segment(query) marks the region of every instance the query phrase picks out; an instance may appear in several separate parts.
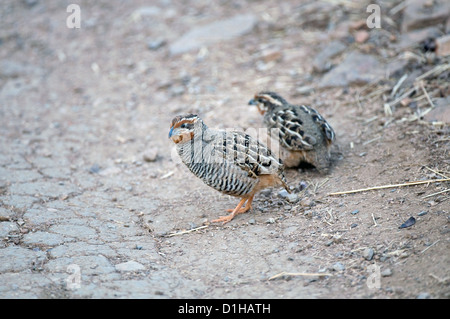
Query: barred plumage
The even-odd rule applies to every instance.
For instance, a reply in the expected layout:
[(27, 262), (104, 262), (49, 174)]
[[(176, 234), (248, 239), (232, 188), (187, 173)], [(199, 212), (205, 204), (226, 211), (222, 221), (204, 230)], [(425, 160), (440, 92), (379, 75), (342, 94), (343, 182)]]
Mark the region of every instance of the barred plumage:
[[(250, 210), (254, 194), (264, 188), (275, 186), (282, 186), (289, 191), (284, 174), (282, 161), (274, 156), (270, 150), (263, 144), (249, 135), (238, 131), (225, 131), (209, 129), (197, 115), (176, 116), (172, 121), (169, 136), (177, 144), (177, 151), (183, 162), (193, 174), (202, 179), (205, 184), (223, 193), (243, 198), (231, 214), (212, 221), (226, 223), (232, 219), (235, 215)], [(241, 208), (246, 201), (245, 207)]]
[(289, 103), (275, 92), (264, 91), (257, 94), (248, 104), (257, 106), (261, 114), (264, 115), (264, 122), (269, 129), (269, 133), (272, 133), (272, 129), (278, 129), (278, 136), (281, 147), (281, 157), (286, 167), (297, 167), (302, 162), (306, 162), (312, 164), (321, 172), (328, 172), (331, 160), (330, 152), (330, 148), (335, 139), (335, 135), (334, 131), (327, 121), (313, 108), (303, 105), (293, 105)]

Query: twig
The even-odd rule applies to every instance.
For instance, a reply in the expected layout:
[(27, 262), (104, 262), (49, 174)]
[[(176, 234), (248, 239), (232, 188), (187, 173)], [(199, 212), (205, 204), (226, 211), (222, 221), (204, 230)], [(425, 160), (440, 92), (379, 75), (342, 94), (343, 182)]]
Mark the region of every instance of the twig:
[(389, 103), (385, 103), (387, 104), (391, 107), (394, 106), (400, 102), (406, 97), (408, 97), (411, 93), (415, 91), (416, 89), (417, 88), (413, 87), (407, 91), (400, 96), (396, 99), (393, 101)]
[(450, 178), (446, 178), (444, 179), (436, 179), (423, 181), (409, 182), (400, 184), (396, 184), (379, 186), (372, 187), (361, 189), (346, 191), (330, 193), (328, 194), (329, 196), (334, 195), (339, 195), (355, 193), (373, 190), (391, 188), (399, 187), (416, 185), (432, 183), (450, 181)]
[(433, 172), (434, 173), (439, 175), (445, 178), (449, 178), (449, 177), (441, 173), (439, 173), (439, 172), (432, 169), (426, 166), (424, 166), (425, 168)]
[(378, 140), (379, 139), (381, 138), (381, 134), (380, 136), (374, 138), (370, 140), (363, 142), (363, 144), (361, 145), (366, 145)]
[(443, 193), (448, 192), (450, 191), (450, 187), (449, 189), (446, 189), (442, 191), (427, 195), (421, 198), (423, 199), (437, 195)]
[(325, 178), (322, 182), (319, 183), (318, 181), (314, 186), (314, 188), (313, 192), (316, 193), (318, 189), (328, 182), (329, 178)]
[(374, 222), (374, 225), (377, 226), (378, 225), (374, 216), (372, 212), (371, 216), (372, 214), (372, 218)]
[(268, 280), (272, 280), (283, 276), (319, 276), (333, 276), (332, 274), (328, 273), (296, 273), (282, 272), (280, 273), (275, 275), (269, 278)]
[(408, 3), (409, 2), (405, 0), (394, 7), (389, 11), (389, 15), (392, 16), (403, 10), (407, 7)]
[(430, 276), (437, 280), (438, 282), (442, 284), (447, 282), (450, 278), (450, 277), (446, 277), (442, 279), (435, 275), (431, 273)]
[(171, 176), (176, 172), (174, 171), (170, 171), (159, 178), (162, 179), (160, 180), (165, 179)]
[(202, 226), (188, 230), (182, 231), (175, 233), (174, 233), (167, 235), (167, 237), (171, 237), (180, 235), (188, 233), (202, 229), (209, 227), (207, 226), (209, 225), (205, 225), (203, 226)]
[(422, 251), (421, 250), (421, 254), (422, 254), (430, 248), (440, 241), (440, 239), (436, 241), (432, 244), (426, 248)]
[(434, 108), (435, 106), (427, 92), (424, 86), (423, 81), (420, 81), (420, 84), (421, 88), (425, 95), (428, 101), (431, 106), (431, 108)]
[(404, 74), (399, 80), (397, 83), (393, 88), (391, 93), (391, 97), (394, 97), (397, 91), (403, 83), (407, 78), (408, 77), (407, 74)]
[(419, 81), (426, 78), (431, 75), (435, 73), (439, 74), (447, 70), (448, 69), (450, 69), (450, 63), (446, 64), (442, 64), (437, 66), (421, 75), (416, 78), (414, 82)]

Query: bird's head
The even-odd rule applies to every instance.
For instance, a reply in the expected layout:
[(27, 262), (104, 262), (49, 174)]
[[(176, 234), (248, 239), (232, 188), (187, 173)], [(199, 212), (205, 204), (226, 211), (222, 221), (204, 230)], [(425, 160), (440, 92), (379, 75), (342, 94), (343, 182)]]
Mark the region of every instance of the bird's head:
[(279, 95), (277, 93), (268, 91), (263, 91), (255, 95), (254, 98), (249, 101), (248, 104), (251, 105), (256, 105), (258, 109), (262, 116), (263, 115), (267, 112), (269, 112), (277, 107), (287, 104), (287, 101)]
[(170, 126), (169, 136), (176, 144), (180, 143), (184, 143), (189, 141), (194, 138), (194, 132), (197, 125), (202, 125), (202, 121), (197, 115), (193, 114), (189, 114), (187, 115), (179, 115), (174, 118), (173, 119)]

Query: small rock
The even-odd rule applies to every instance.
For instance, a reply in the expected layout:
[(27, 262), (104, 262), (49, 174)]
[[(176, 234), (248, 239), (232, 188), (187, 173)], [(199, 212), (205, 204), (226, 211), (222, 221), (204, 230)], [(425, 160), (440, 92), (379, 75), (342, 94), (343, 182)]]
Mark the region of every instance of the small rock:
[(362, 254), (363, 258), (369, 261), (372, 260), (372, 259), (374, 255), (374, 250), (371, 248), (366, 248), (363, 252)]
[(417, 220), (413, 217), (411, 217), (406, 221), (400, 226), (399, 225), (399, 229), (406, 228), (414, 225), (416, 221)]
[(269, 49), (267, 50), (263, 50), (260, 55), (260, 59), (265, 63), (268, 63), (273, 61), (277, 61), (281, 60), (282, 56), (282, 52), (280, 50), (274, 49)]
[(100, 170), (100, 166), (98, 164), (94, 164), (89, 168), (89, 172), (93, 174), (98, 173)]
[(309, 95), (314, 92), (314, 88), (311, 86), (300, 86), (302, 87), (295, 88), (294, 95)]
[(304, 198), (300, 201), (300, 205), (304, 207), (310, 207), (314, 206), (314, 201), (309, 198)]
[(182, 85), (174, 85), (176, 86), (172, 86), (169, 90), (170, 95), (173, 97), (178, 96), (184, 94), (185, 90), (185, 87)]
[(274, 218), (270, 218), (265, 222), (271, 224), (275, 223), (275, 219)]
[(392, 270), (390, 268), (386, 268), (388, 269), (385, 269), (380, 273), (382, 277), (388, 277), (392, 275)]
[(278, 193), (279, 198), (280, 197), (286, 200), (290, 203), (296, 203), (299, 199), (297, 194), (293, 193), (289, 194), (286, 190), (283, 190)]
[(158, 38), (160, 39), (150, 40), (147, 43), (147, 48), (151, 50), (156, 50), (160, 48), (166, 44), (166, 40), (161, 38)]
[(257, 221), (253, 218), (251, 218), (248, 222), (249, 224), (254, 225), (256, 222)]
[(429, 299), (431, 297), (429, 293), (427, 292), (422, 292), (415, 298), (418, 299)]
[(427, 214), (429, 212), (425, 211), (422, 211), (418, 213), (418, 216), (423, 216)]
[(115, 265), (115, 269), (118, 271), (124, 272), (128, 272), (144, 270), (145, 268), (145, 266), (135, 261), (131, 260), (130, 261)]
[(100, 172), (99, 171), (99, 175), (104, 176), (112, 176), (118, 174), (122, 171), (119, 167), (114, 166), (106, 168)]
[(162, 9), (158, 8), (160, 7), (152, 6), (144, 6), (146, 7), (142, 7), (134, 11), (131, 16), (133, 20), (137, 21), (137, 20), (141, 19), (141, 17), (151, 16), (154, 17), (158, 16), (162, 13)]
[(359, 225), (357, 223), (353, 223), (353, 225), (352, 223), (350, 227), (353, 228), (357, 227)]
[(153, 162), (157, 160), (158, 156), (158, 149), (156, 148), (151, 148), (149, 149), (143, 153), (143, 160), (146, 162)]
[(356, 32), (355, 32), (354, 36), (355, 40), (355, 42), (359, 43), (363, 43), (367, 41), (369, 39), (370, 35), (366, 30), (360, 30)]
[(434, 101), (435, 107), (429, 112), (424, 116), (424, 120), (431, 122), (437, 122), (450, 123), (450, 96), (447, 96), (447, 97), (435, 99)]
[(359, 210), (357, 209), (353, 211), (350, 213), (353, 215), (355, 215), (359, 213)]
[(30, 7), (31, 7), (37, 4), (38, 2), (38, 0), (25, 0), (25, 2), (24, 0), (25, 4), (29, 6)]
[(343, 271), (345, 270), (345, 266), (342, 263), (338, 262), (336, 263), (332, 266), (332, 269), (335, 271)]
[(307, 188), (308, 184), (306, 182), (302, 181), (300, 182), (298, 187), (299, 191), (301, 191)]

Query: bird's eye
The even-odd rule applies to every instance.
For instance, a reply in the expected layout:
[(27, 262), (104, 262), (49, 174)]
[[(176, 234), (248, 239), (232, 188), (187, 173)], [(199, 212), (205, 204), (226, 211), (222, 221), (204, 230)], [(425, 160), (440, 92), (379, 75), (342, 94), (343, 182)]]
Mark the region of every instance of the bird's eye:
[(188, 127), (187, 126), (187, 125), (188, 124), (184, 123), (179, 127), (184, 128)]

